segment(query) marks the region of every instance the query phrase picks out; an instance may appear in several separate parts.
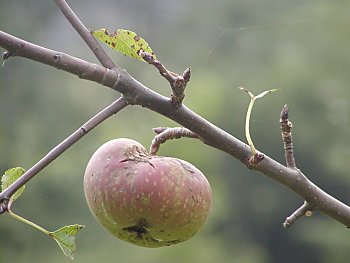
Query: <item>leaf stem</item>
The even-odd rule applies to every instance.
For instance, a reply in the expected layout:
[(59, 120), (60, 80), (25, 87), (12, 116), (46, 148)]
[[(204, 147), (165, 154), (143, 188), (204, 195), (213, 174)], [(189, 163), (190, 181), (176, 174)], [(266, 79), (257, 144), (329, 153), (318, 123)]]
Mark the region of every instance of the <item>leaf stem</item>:
[(42, 227), (22, 217), (14, 213), (10, 210), (8, 210), (8, 212), (10, 215), (12, 217), (20, 221), (33, 227), (39, 231), (44, 233), (44, 234), (49, 236), (49, 234), (50, 232)]

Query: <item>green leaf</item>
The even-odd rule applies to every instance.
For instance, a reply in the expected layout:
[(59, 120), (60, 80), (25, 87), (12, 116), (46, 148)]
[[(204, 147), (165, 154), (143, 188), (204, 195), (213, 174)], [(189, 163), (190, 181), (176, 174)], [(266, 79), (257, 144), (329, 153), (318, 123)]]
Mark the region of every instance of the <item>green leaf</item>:
[(74, 225), (65, 226), (53, 232), (49, 232), (49, 234), (57, 243), (65, 255), (72, 260), (74, 259), (74, 254), (76, 250), (75, 237), (77, 235), (78, 231), (82, 229), (85, 226), (76, 224)]
[(156, 58), (152, 50), (144, 39), (139, 36), (134, 32), (128, 30), (120, 29), (115, 30), (114, 32), (110, 34), (107, 29), (101, 29), (96, 31), (92, 31), (92, 34), (98, 39), (106, 44), (111, 48), (116, 50), (121, 53), (125, 55), (130, 56), (144, 62), (146, 62), (140, 55), (140, 50), (150, 53), (156, 60)]
[[(1, 184), (2, 191), (9, 187), (9, 186), (24, 174), (25, 170), (21, 167), (14, 167), (16, 168), (12, 168), (6, 171), (5, 172), (1, 179), (2, 185)], [(11, 198), (11, 202), (15, 201), (23, 192), (25, 188), (25, 186), (23, 186), (18, 190), (17, 190), (13, 196)]]

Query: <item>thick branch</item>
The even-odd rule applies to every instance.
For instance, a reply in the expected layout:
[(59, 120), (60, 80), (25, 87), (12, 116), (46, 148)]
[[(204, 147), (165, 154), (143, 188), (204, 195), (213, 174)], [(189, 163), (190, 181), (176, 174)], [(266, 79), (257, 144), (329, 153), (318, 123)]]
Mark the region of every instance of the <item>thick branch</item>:
[(110, 105), (93, 117), (53, 149), (37, 163), (23, 174), (23, 175), (0, 194), (0, 210), (0, 214), (7, 210), (5, 206), (8, 205), (7, 200), (22, 186), (26, 183), (40, 171), (48, 165), (72, 145), (79, 140), (95, 127), (102, 122), (114, 114), (115, 114), (128, 105), (124, 98), (121, 97), (115, 101)]
[(118, 81), (118, 74), (114, 71), (85, 61), (57, 51), (52, 50), (33, 44), (10, 35), (0, 30), (0, 46), (7, 50), (11, 57), (18, 56), (26, 58), (66, 71), (79, 77), (80, 78), (94, 81), (106, 86), (111, 87)]
[[(140, 105), (159, 113), (175, 121), (200, 136), (206, 144), (228, 153), (239, 160), (244, 164), (251, 153), (249, 146), (212, 124), (183, 105), (178, 108), (174, 108), (167, 98), (147, 88), (130, 76), (126, 71), (118, 69), (114, 70), (109, 70), (100, 66), (81, 60), (65, 54), (34, 45), (25, 41), (19, 39), (0, 31), (0, 46), (4, 48), (14, 55), (23, 57), (61, 69), (85, 79), (91, 80), (116, 90), (122, 93), (129, 103)], [(300, 172), (296, 170), (288, 168), (265, 155), (264, 159), (255, 169), (287, 187), (299, 195), (309, 203), (314, 205), (321, 212), (350, 227), (350, 207), (339, 201), (322, 190), (311, 182)]]

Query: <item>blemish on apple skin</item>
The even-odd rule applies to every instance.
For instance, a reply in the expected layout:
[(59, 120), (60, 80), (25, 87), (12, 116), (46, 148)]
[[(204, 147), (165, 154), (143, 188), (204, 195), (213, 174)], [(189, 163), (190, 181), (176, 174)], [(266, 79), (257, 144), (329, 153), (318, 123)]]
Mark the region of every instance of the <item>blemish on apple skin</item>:
[(150, 224), (148, 222), (145, 218), (140, 218), (138, 221), (137, 225), (132, 226), (121, 229), (130, 232), (135, 232), (137, 234), (138, 238), (141, 238), (141, 235), (144, 234), (148, 233), (149, 231)]

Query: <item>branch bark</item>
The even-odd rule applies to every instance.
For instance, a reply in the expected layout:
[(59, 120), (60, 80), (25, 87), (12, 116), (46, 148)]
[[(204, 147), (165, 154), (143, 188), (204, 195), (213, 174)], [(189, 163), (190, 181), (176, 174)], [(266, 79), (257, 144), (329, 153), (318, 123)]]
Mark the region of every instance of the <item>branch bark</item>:
[[(175, 108), (171, 103), (169, 99), (149, 89), (129, 75), (125, 70), (118, 68), (112, 70), (74, 57), (66, 54), (41, 47), (15, 37), (4, 32), (0, 31), (0, 46), (7, 50), (11, 56), (15, 56), (27, 58), (65, 71), (87, 80), (93, 81), (102, 85), (113, 89), (121, 93), (128, 104), (141, 106), (156, 112), (171, 119), (190, 130), (202, 138), (204, 143), (208, 145), (216, 148), (229, 154), (246, 165), (246, 160), (251, 154), (249, 146), (211, 123), (192, 111), (184, 105)], [(310, 181), (304, 174), (297, 170), (289, 168), (277, 162), (265, 154), (264, 160), (253, 168), (298, 194), (316, 209), (350, 228), (350, 207), (331, 196)], [(0, 192), (0, 203), (4, 201), (5, 194)]]

